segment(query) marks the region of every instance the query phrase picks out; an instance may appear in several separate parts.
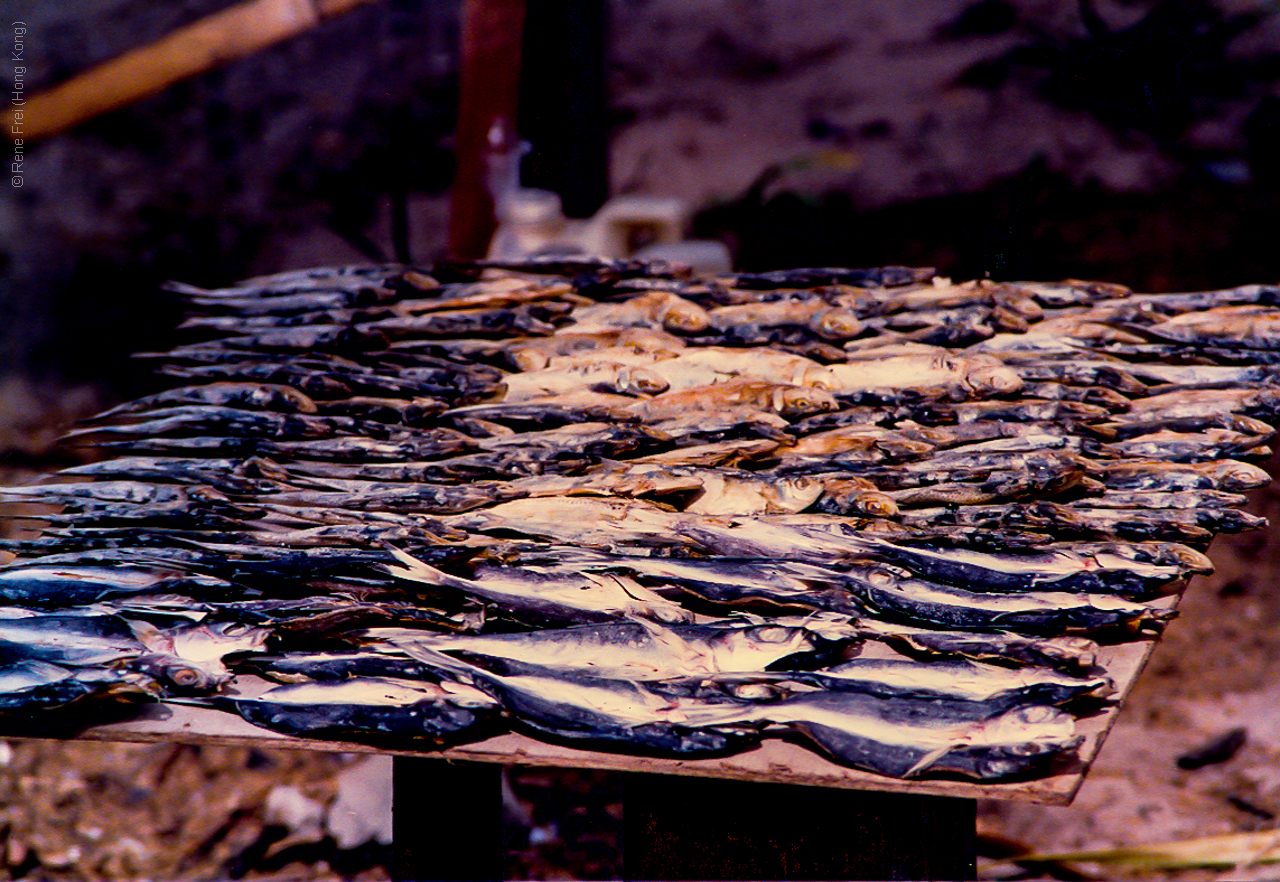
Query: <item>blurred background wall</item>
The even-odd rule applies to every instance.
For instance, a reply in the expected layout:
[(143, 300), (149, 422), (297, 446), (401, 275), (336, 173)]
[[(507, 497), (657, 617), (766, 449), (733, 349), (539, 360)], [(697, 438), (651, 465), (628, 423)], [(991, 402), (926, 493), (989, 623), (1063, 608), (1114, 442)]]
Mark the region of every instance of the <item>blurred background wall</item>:
[[(1272, 0), (937, 0), (931, 3), (794, 0), (530, 0), (524, 76), (544, 86), (524, 95), (518, 133), (531, 142), (525, 184), (554, 187), (568, 147), (555, 131), (593, 109), (550, 87), (566, 54), (594, 51), (564, 37), (575, 26), (569, 6), (606, 23), (598, 131), (608, 168), (581, 170), (607, 179), (607, 192), (679, 196), (694, 210), (693, 234), (726, 241), (742, 269), (897, 263), (932, 266), (957, 278), (1098, 278), (1155, 291), (1280, 280), (1280, 7)], [(0, 191), (0, 443), (11, 456), (40, 456), (55, 425), (147, 383), (130, 352), (163, 348), (176, 316), (156, 285), (168, 278), (209, 286), (278, 270), (392, 257), (391, 205), (405, 206), (412, 259), (430, 263), (445, 247), (451, 177), (460, 0), (375, 0), (287, 41), (25, 148), (24, 186)], [(30, 94), (230, 4), (224, 0), (2, 0), (5, 21), (25, 21), (23, 90)], [(0, 65), (0, 89), (15, 84), (10, 61)], [(571, 212), (589, 213), (591, 200), (569, 198)]]

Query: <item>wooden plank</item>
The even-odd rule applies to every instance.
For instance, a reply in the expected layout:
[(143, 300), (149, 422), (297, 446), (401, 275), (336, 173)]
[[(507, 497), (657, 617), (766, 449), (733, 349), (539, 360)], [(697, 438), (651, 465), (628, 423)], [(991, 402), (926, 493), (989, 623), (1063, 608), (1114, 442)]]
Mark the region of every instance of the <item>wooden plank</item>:
[[(323, 741), (289, 737), (253, 726), (234, 715), (211, 709), (171, 704), (152, 705), (136, 720), (91, 727), (79, 737), (103, 740), (192, 741), (395, 754), (486, 762), (643, 772), (837, 788), (897, 792), (973, 799), (977, 798), (1066, 805), (1073, 798), (1156, 643), (1152, 639), (1103, 647), (1099, 662), (1116, 684), (1118, 704), (1079, 721), (1078, 729), (1085, 738), (1077, 760), (1047, 776), (1030, 781), (991, 783), (939, 779), (907, 780), (889, 778), (839, 765), (800, 745), (773, 740), (738, 755), (712, 759), (667, 759), (581, 749), (541, 741), (519, 734), (507, 734), (438, 752), (393, 750), (345, 741)], [(244, 695), (258, 694), (270, 684), (244, 675), (235, 681), (235, 688)]]
[(696, 879), (976, 879), (976, 804), (975, 800), (824, 789), (790, 785), (698, 779), (631, 773), (624, 779), (624, 878), (632, 879), (679, 880)]

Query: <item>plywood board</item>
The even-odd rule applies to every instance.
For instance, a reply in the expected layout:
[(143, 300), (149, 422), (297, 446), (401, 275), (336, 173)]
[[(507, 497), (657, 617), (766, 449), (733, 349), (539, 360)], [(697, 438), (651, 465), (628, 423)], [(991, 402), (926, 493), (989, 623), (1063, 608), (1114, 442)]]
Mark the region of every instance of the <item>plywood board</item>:
[[(303, 739), (287, 736), (254, 726), (230, 712), (164, 702), (147, 707), (138, 719), (92, 727), (82, 733), (82, 738), (119, 741), (186, 741), (302, 749), (392, 753), (486, 762), (613, 770), (728, 778), (750, 781), (1067, 805), (1075, 795), (1156, 643), (1153, 639), (1145, 640), (1103, 647), (1098, 661), (1116, 683), (1118, 703), (1078, 723), (1084, 742), (1075, 761), (1045, 777), (1029, 781), (992, 784), (940, 779), (900, 780), (865, 772), (834, 763), (803, 746), (774, 740), (737, 755), (712, 759), (667, 759), (580, 749), (541, 741), (519, 734), (506, 734), (442, 751), (389, 750), (353, 742)], [(255, 696), (271, 684), (243, 675), (235, 681), (236, 691)]]

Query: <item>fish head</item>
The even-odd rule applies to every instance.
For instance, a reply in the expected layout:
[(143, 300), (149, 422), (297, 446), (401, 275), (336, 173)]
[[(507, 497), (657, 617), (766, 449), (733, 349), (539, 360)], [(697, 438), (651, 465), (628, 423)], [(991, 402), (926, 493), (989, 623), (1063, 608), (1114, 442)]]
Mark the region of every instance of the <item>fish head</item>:
[(876, 491), (864, 491), (854, 494), (849, 500), (848, 505), (851, 512), (873, 517), (895, 517), (899, 512), (897, 503), (886, 494)]
[(805, 385), (810, 388), (815, 388), (829, 391), (841, 386), (839, 373), (830, 366), (815, 369), (811, 368), (804, 373), (803, 380)]
[(1109, 412), (1116, 413), (1124, 412), (1130, 409), (1131, 405), (1130, 400), (1118, 391), (1102, 386), (1095, 386), (1087, 389), (1083, 399), (1084, 403), (1095, 405), (1104, 408)]
[(1207, 575), (1214, 571), (1213, 563), (1206, 555), (1188, 546), (1176, 543), (1170, 543), (1160, 548), (1159, 563), (1174, 566), (1187, 573)]
[(831, 393), (819, 388), (804, 386), (787, 386), (778, 388), (774, 396), (775, 410), (784, 417), (792, 417), (805, 416), (816, 413), (833, 411), (838, 408), (838, 403)]
[(152, 653), (139, 656), (131, 662), (130, 667), (155, 679), (166, 692), (177, 695), (204, 695), (216, 691), (231, 679), (230, 671), (218, 664), (217, 669), (200, 667), (178, 657), (161, 653)]
[(689, 334), (696, 334), (707, 330), (711, 325), (711, 318), (705, 310), (695, 304), (685, 301), (679, 301), (670, 304), (662, 313), (661, 320), (664, 329), (672, 333)]
[(1017, 373), (1002, 364), (983, 364), (970, 369), (966, 374), (966, 383), (977, 393), (983, 395), (1006, 395), (1018, 392), (1023, 388), (1024, 383)]
[(1274, 433), (1273, 428), (1261, 420), (1242, 414), (1230, 414), (1230, 428), (1235, 431), (1264, 438), (1270, 438)]
[(1026, 318), (1017, 312), (1001, 305), (997, 305), (991, 308), (989, 322), (997, 332), (1024, 333), (1029, 329), (1030, 324)]
[(863, 324), (851, 310), (843, 308), (832, 308), (821, 312), (814, 316), (810, 323), (811, 329), (819, 336), (827, 340), (840, 341), (850, 339), (858, 335), (863, 329)]
[(892, 498), (872, 487), (863, 479), (829, 479), (824, 481), (822, 494), (833, 511), (846, 514), (854, 514), (875, 517), (890, 517), (898, 513), (898, 507)]
[(805, 476), (789, 476), (779, 479), (774, 485), (779, 506), (784, 510), (797, 512), (802, 511), (814, 503), (823, 494), (824, 488), (821, 482)]
[(619, 374), (617, 391), (627, 393), (636, 393), (654, 395), (667, 391), (670, 385), (664, 377), (652, 370), (640, 367), (624, 368)]
[(1008, 749), (1025, 756), (1049, 750), (1058, 750), (1065, 744), (1077, 739), (1075, 718), (1072, 714), (1055, 707), (1044, 705), (1030, 705), (991, 718), (980, 723), (966, 739), (969, 743)]
[(511, 363), (521, 372), (527, 372), (539, 370), (546, 368), (549, 361), (548, 354), (531, 348), (526, 348), (509, 351), (507, 356)]
[(640, 327), (629, 327), (618, 332), (615, 345), (629, 349), (636, 353), (652, 353), (665, 357), (675, 357), (685, 346), (685, 342), (669, 333), (652, 328)]
[(1015, 313), (1030, 322), (1039, 322), (1045, 317), (1044, 309), (1035, 301), (1033, 292), (1023, 289), (1017, 289), (1006, 287), (993, 292), (992, 299), (998, 306)]
[(1222, 489), (1233, 491), (1245, 490), (1265, 486), (1271, 481), (1270, 476), (1265, 470), (1253, 464), (1232, 460), (1226, 460), (1219, 465), (1217, 476), (1221, 484)]

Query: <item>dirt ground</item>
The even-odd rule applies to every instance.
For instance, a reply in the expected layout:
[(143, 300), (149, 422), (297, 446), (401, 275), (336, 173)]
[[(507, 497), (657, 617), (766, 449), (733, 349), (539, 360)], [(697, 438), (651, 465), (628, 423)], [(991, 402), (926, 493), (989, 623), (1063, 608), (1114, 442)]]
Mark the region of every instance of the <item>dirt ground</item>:
[[(1275, 623), (1280, 604), (1280, 491), (1274, 485), (1252, 493), (1248, 511), (1269, 517), (1271, 529), (1217, 538), (1208, 552), (1217, 569), (1211, 576), (1194, 578), (1184, 596), (1179, 615), (1167, 628), (1072, 805), (1059, 807), (986, 802), (980, 805), (979, 833), (1010, 839), (1037, 851), (1069, 851), (1163, 842), (1222, 834), (1275, 829), (1280, 809), (1280, 671), (1280, 643), (1275, 640)], [(1277, 866), (1234, 867), (1229, 870), (1131, 871), (1114, 866), (1075, 868), (1102, 878), (1275, 879)], [(1229, 760), (1192, 770), (1179, 769), (1176, 759), (1235, 728), (1245, 729), (1245, 744)], [(979, 863), (988, 878), (1006, 878), (1011, 866)], [(1280, 474), (1280, 456), (1266, 464), (1272, 476)]]

